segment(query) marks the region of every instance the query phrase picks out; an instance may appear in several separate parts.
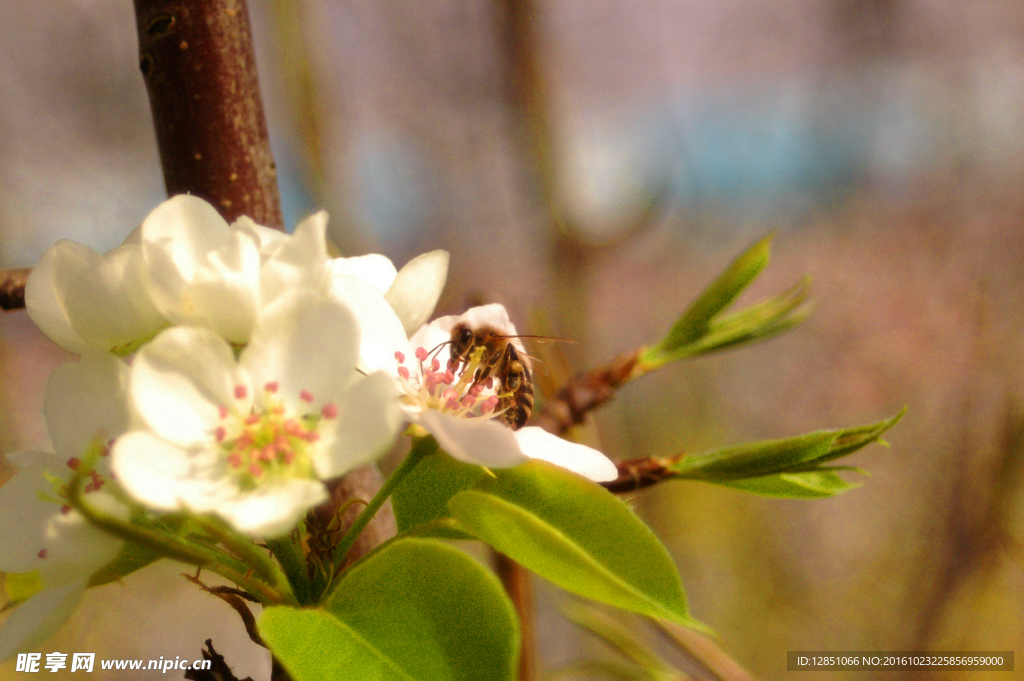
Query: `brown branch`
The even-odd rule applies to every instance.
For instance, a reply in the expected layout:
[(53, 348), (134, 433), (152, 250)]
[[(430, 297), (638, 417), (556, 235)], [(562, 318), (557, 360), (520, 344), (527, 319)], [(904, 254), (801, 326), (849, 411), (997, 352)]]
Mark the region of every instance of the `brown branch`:
[(531, 424), (539, 426), (556, 435), (563, 435), (574, 426), (582, 424), (587, 414), (611, 399), (619, 386), (634, 377), (634, 370), (638, 363), (641, 350), (637, 349), (623, 354), (607, 365), (599, 367), (576, 377), (560, 389), (557, 394), (546, 402), (541, 410), (535, 414)]
[(25, 287), (31, 268), (12, 268), (10, 269), (0, 269), (0, 309), (7, 310), (14, 310), (24, 308), (25, 304), (24, 293)]
[(141, 69), (148, 91), (168, 196), (189, 192), (212, 203), (229, 222), (245, 214), (262, 225), (283, 228), (275, 170), (260, 95), (246, 0), (135, 0)]

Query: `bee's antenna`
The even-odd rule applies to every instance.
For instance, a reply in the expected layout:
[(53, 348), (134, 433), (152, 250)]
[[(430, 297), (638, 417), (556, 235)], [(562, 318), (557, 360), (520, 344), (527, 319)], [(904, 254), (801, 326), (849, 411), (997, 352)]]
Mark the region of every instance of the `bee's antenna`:
[(450, 345), (452, 341), (448, 340), (440, 343), (432, 349), (427, 353), (427, 358), (434, 354), (439, 352), (442, 347), (446, 345)]

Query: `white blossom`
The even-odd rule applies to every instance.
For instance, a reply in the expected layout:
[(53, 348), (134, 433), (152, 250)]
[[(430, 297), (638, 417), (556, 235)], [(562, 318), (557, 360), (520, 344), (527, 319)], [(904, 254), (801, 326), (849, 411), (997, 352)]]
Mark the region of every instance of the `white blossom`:
[(395, 436), (401, 421), (394, 382), (386, 372), (362, 375), (356, 370), (361, 330), (348, 307), (308, 290), (283, 294), (260, 314), (248, 344), (236, 360), (228, 343), (208, 329), (189, 327), (169, 328), (140, 350), (132, 365), (129, 383), (130, 399), (147, 426), (117, 439), (112, 464), (121, 484), (135, 498), (155, 509), (216, 513), (241, 531), (271, 538), (291, 530), (301, 515), (327, 497), (322, 480), (339, 476), (383, 453)]
[(25, 289), (26, 307), (29, 316), (44, 333), (67, 350), (80, 353), (91, 347), (106, 350), (115, 350), (152, 334), (167, 323), (148, 295), (142, 249), (138, 243), (125, 243), (102, 256), (87, 246), (63, 239), (48, 249), (30, 275)]

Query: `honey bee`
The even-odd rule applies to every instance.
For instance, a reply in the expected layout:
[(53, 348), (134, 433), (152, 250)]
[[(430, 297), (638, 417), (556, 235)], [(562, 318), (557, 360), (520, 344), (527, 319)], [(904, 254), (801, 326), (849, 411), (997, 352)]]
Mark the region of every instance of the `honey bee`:
[(519, 339), (527, 338), (542, 342), (573, 342), (563, 339), (535, 336), (504, 335), (488, 325), (474, 328), (463, 322), (456, 325), (452, 330), (450, 339), (447, 343), (450, 347), (449, 369), (455, 372), (468, 363), (471, 355), (477, 348), (484, 347), (480, 360), (480, 365), (474, 376), (474, 384), (483, 383), (491, 374), (501, 382), (503, 392), (499, 399), (499, 409), (503, 409), (502, 418), (511, 429), (517, 430), (526, 424), (532, 413), (534, 404), (534, 386), (532, 378), (530, 360)]

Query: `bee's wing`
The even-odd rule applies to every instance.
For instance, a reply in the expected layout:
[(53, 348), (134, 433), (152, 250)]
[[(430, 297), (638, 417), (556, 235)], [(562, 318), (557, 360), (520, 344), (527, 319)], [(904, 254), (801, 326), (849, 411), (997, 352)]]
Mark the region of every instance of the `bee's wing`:
[(508, 335), (500, 338), (508, 340), (517, 347), (519, 354), (528, 361), (528, 369), (542, 375), (549, 375), (550, 371), (545, 363), (526, 350), (542, 349), (555, 343), (577, 343), (573, 340), (546, 336), (524, 335)]

